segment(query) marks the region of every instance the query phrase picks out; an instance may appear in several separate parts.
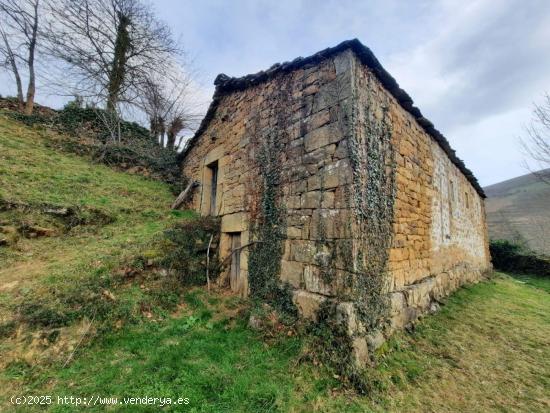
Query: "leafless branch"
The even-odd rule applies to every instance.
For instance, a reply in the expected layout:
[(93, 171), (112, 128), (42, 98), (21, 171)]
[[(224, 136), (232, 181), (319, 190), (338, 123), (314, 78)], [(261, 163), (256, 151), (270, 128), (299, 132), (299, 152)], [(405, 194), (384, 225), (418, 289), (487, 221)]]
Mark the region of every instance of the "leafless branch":
[[(16, 80), (17, 94), (20, 109), (24, 109), (26, 114), (31, 114), (34, 107), (34, 100), (36, 88), (35, 71), (35, 57), (38, 39), (40, 0), (2, 0), (0, 3), (0, 34), (2, 41), (0, 44), (0, 54), (3, 58), (5, 62), (4, 66), (9, 68)], [(24, 98), (21, 78), (18, 63), (22, 63), (26, 66), (28, 74), (28, 82), (26, 98)]]
[(544, 182), (550, 184), (550, 95), (546, 93), (542, 103), (534, 105), (533, 114), (533, 118), (531, 122), (525, 129), (525, 137), (521, 138), (520, 142), (524, 152), (531, 162), (530, 163), (535, 165), (535, 168), (530, 167), (531, 172)]
[(139, 100), (140, 107), (149, 119), (151, 133), (160, 145), (173, 150), (177, 150), (183, 138), (180, 133), (192, 131), (200, 119), (200, 113), (196, 104), (197, 98), (193, 92), (193, 80), (191, 74), (185, 71), (173, 61), (163, 76), (157, 76), (153, 73), (146, 78), (140, 87), (141, 93)]
[(113, 111), (117, 104), (135, 104), (140, 93), (140, 87), (150, 73), (162, 74), (166, 69), (166, 62), (170, 56), (179, 53), (179, 48), (175, 42), (168, 27), (157, 19), (149, 5), (139, 0), (48, 0), (48, 22), (44, 32), (48, 54), (63, 62), (71, 71), (70, 85), (71, 93), (83, 96), (99, 96), (109, 111)]

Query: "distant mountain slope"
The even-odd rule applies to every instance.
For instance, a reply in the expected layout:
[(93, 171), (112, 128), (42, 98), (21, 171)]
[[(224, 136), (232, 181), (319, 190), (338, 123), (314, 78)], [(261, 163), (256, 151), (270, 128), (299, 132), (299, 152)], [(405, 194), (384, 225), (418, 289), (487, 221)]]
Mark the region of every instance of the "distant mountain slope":
[[(487, 196), (486, 205), (490, 239), (499, 239), (520, 240), (526, 242), (531, 249), (543, 253), (550, 254), (550, 184), (543, 182), (532, 173), (485, 187), (484, 190)], [(550, 173), (550, 170), (544, 170), (545, 174)]]

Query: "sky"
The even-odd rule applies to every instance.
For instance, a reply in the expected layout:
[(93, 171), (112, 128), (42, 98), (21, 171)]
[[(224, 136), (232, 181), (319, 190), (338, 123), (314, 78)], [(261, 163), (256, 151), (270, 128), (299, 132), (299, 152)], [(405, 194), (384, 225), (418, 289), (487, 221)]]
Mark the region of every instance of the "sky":
[[(453, 147), (484, 186), (528, 173), (519, 140), (532, 116), (533, 104), (541, 101), (544, 93), (550, 91), (550, 1), (546, 0), (338, 0), (271, 0), (194, 1), (188, 0), (151, 0), (152, 5), (184, 46), (187, 57), (196, 73), (205, 108), (214, 90), (212, 82), (218, 73), (239, 76), (265, 69), (277, 62), (288, 61), (300, 56), (307, 56), (348, 39), (357, 38), (372, 50), (382, 64), (411, 96), (421, 110), (448, 139)], [(54, 96), (41, 96), (39, 91), (38, 102), (60, 103)], [(2, 80), (0, 94), (10, 93), (10, 85)]]

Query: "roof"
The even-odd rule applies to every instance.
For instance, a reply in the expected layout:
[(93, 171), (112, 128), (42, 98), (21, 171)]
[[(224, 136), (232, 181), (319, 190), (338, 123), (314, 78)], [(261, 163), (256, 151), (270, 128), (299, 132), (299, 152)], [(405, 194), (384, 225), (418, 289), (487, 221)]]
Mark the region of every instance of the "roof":
[(241, 91), (271, 79), (282, 73), (287, 73), (308, 66), (312, 66), (347, 50), (352, 50), (363, 64), (369, 67), (388, 92), (395, 98), (402, 108), (411, 114), (428, 135), (433, 138), (447, 155), (451, 161), (464, 175), (482, 198), (486, 197), (484, 192), (473, 173), (469, 170), (451, 147), (445, 136), (434, 127), (433, 123), (423, 116), (420, 110), (413, 104), (413, 100), (404, 90), (400, 88), (397, 82), (383, 67), (370, 49), (362, 44), (357, 38), (345, 41), (334, 47), (328, 48), (304, 58), (299, 57), (289, 62), (275, 64), (267, 70), (237, 78), (228, 76), (224, 74), (219, 74), (214, 81), (215, 91), (212, 101), (198, 129), (183, 151), (178, 157), (180, 161), (184, 160), (187, 154), (207, 128), (215, 113), (222, 97), (235, 91)]

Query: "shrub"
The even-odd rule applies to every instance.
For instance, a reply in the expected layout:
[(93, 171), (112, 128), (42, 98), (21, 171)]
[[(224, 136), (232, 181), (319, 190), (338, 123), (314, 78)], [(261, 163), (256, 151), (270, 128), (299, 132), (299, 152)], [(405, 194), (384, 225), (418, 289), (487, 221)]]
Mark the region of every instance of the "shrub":
[(47, 300), (36, 299), (31, 301), (24, 301), (18, 306), (17, 311), (20, 320), (36, 327), (56, 328), (65, 326), (69, 324), (70, 320), (66, 313), (55, 307)]
[(208, 245), (212, 236), (209, 265), (209, 276), (211, 280), (217, 278), (222, 268), (218, 258), (218, 251), (220, 224), (218, 219), (210, 217), (203, 217), (179, 223), (165, 231), (164, 236), (162, 266), (170, 272), (175, 274), (182, 283), (188, 285), (206, 285), (207, 253)]
[(519, 245), (506, 240), (492, 240), (490, 243), (490, 251), (494, 267), (499, 270), (512, 272), (529, 274), (543, 276), (550, 276), (550, 260), (548, 257), (538, 256)]
[(36, 114), (28, 115), (18, 112), (14, 112), (10, 114), (12, 118), (23, 123), (28, 126), (33, 126), (39, 124), (41, 125), (51, 122), (51, 117), (40, 114)]
[(2, 323), (0, 323), (0, 339), (3, 339), (8, 337), (15, 333), (17, 326), (16, 322), (12, 320)]
[(108, 120), (112, 116), (102, 109), (94, 108), (83, 108), (75, 103), (69, 103), (57, 114), (55, 124), (66, 133), (75, 136), (91, 133), (92, 137), (96, 142), (92, 151), (93, 157), (103, 163), (124, 168), (141, 168), (148, 175), (174, 185), (179, 185), (174, 191), (179, 193), (181, 189), (179, 183), (181, 179), (181, 173), (178, 165), (176, 152), (159, 146), (147, 129), (134, 122), (120, 121), (120, 141), (114, 142), (111, 138), (110, 130), (106, 124), (111, 123), (116, 124), (116, 119)]

